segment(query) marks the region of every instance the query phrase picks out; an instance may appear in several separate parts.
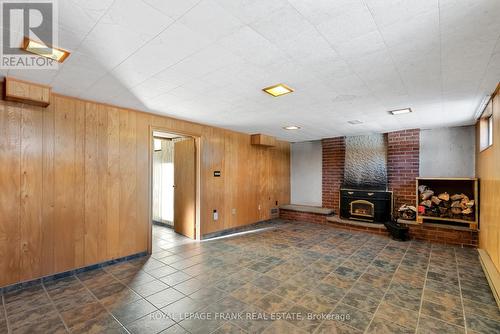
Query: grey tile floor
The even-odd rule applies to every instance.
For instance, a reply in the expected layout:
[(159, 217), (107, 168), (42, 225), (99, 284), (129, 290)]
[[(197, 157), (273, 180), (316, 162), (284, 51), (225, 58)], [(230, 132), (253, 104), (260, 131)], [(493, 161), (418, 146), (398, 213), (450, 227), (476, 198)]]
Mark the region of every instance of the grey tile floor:
[(343, 231), (328, 226), (295, 222), (278, 225), (272, 229), (201, 242), (193, 242), (164, 227), (153, 227), (153, 256), (127, 262), (4, 294), (0, 311), (0, 333), (299, 333), (500, 333), (500, 314), (481, 269), (476, 250), (419, 242), (397, 242), (381, 236)]

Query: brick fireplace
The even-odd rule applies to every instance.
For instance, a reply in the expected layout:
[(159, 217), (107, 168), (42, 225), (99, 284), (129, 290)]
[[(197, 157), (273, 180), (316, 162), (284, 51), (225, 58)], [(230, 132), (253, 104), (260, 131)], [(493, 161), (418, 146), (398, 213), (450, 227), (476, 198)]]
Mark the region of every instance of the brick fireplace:
[[(388, 191), (393, 191), (394, 201), (394, 210), (398, 209), (403, 203), (414, 205), (415, 199), (415, 181), (419, 174), (419, 145), (420, 129), (412, 129), (387, 133), (387, 173)], [(340, 191), (342, 187), (344, 179), (346, 138), (344, 137), (322, 139), (323, 166), (322, 187), (322, 201), (323, 207), (333, 208), (336, 213), (340, 213)]]

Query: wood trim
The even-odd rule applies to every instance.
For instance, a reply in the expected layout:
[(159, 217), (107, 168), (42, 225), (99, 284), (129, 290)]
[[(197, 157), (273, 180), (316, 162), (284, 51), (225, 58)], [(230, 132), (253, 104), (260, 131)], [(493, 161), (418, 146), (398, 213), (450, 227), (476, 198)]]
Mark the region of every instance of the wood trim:
[(3, 94), (5, 100), (33, 105), (43, 107), (47, 107), (50, 103), (51, 89), (49, 86), (31, 83), (26, 81), (15, 79), (11, 77), (5, 77), (4, 81)]
[(256, 145), (270, 147), (276, 146), (276, 141), (275, 137), (270, 136), (262, 134), (254, 134), (252, 135), (251, 136), (251, 143), (252, 145)]
[(492, 100), (500, 91), (500, 81), (497, 85), (497, 86), (492, 95), (491, 98)]
[(487, 252), (483, 249), (478, 249), (480, 262), (494, 297), (497, 303), (500, 310), (500, 274), (497, 270), (495, 266)]

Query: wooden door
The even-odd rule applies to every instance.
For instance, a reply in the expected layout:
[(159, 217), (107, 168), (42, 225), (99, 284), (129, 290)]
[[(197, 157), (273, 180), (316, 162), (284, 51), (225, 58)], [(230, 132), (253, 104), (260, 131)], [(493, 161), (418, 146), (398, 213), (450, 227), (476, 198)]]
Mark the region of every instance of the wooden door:
[(187, 139), (180, 141), (174, 143), (174, 230), (179, 233), (193, 239), (195, 238), (195, 202), (196, 196), (195, 157), (195, 141), (192, 137)]

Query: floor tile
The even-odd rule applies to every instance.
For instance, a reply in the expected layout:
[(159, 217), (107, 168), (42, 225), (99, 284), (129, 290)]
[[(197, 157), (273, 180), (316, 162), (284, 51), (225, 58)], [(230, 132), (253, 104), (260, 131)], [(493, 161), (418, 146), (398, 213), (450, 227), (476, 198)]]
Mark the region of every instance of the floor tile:
[(477, 315), (494, 320), (500, 322), (500, 311), (496, 303), (488, 304), (479, 303), (468, 299), (463, 299), (464, 308), (466, 315), (473, 314)]
[(71, 331), (80, 333), (91, 332), (96, 332), (103, 331), (109, 328), (117, 328), (121, 326), (104, 308), (99, 302), (89, 303), (78, 308), (72, 309), (61, 313), (62, 318)]
[(338, 334), (360, 334), (364, 332), (362, 331), (354, 328), (347, 325), (347, 324), (336, 321), (331, 320), (327, 320), (322, 323), (316, 331), (315, 333), (318, 334), (329, 334), (333, 333)]
[(52, 334), (67, 333), (66, 327), (65, 327), (58, 314), (54, 312), (52, 312), (44, 315), (43, 317), (39, 318), (35, 321), (27, 321), (16, 326), (10, 326), (12, 334), (19, 334), (23, 333), (28, 334), (34, 334), (38, 333), (43, 334), (50, 333)]
[(158, 280), (155, 280), (138, 286), (133, 288), (134, 291), (143, 297), (147, 297), (151, 295), (166, 289), (170, 286)]
[(248, 304), (249, 304), (253, 303), (262, 298), (268, 293), (267, 291), (259, 288), (250, 283), (246, 284), (240, 288), (230, 293), (230, 295)]
[[(415, 333), (465, 333), (465, 324), (471, 334), (499, 332), (500, 314), (476, 256), (478, 251), (417, 241), (395, 242), (386, 237), (340, 230), (331, 227), (288, 221), (270, 230), (198, 243), (177, 235), (172, 230), (153, 226), (153, 256), (140, 258), (46, 282), (40, 285), (6, 293), (3, 297), (13, 333), (66, 332), (66, 326), (76, 333), (137, 333), (206, 333), (212, 331), (219, 333), (362, 333)], [(2, 306), (0, 313), (0, 332), (7, 332)], [(194, 316), (205, 313), (220, 318), (205, 321)], [(299, 312), (304, 316), (294, 319), (289, 317), (292, 312)], [(275, 318), (281, 311), (289, 311), (286, 318)], [(232, 312), (245, 318), (227, 317)]]
[(337, 303), (337, 301), (334, 301), (326, 297), (313, 292), (309, 292), (303, 296), (297, 303), (298, 304), (319, 314), (322, 313), (327, 314), (331, 312)]
[(300, 301), (299, 300), (309, 291), (305, 289), (297, 286), (290, 282), (285, 282), (277, 287), (273, 290), (271, 291), (275, 294), (279, 296), (294, 302)]
[(123, 325), (125, 325), (146, 315), (156, 310), (156, 308), (150, 303), (144, 299), (140, 299), (140, 300), (121, 306), (117, 308), (112, 311), (113, 316)]
[(439, 319), (452, 324), (463, 327), (465, 326), (464, 321), (464, 314), (460, 304), (454, 306), (454, 307), (442, 304), (439, 304), (424, 300), (422, 304), (421, 313), (422, 314)]
[(417, 329), (417, 333), (428, 334), (433, 334), (437, 333), (442, 334), (461, 334), (465, 333), (465, 328), (454, 325), (441, 321), (437, 319), (421, 315), (419, 321), (418, 327)]
[(226, 322), (224, 323), (214, 331), (210, 334), (242, 334), (246, 333), (244, 330), (233, 324), (229, 322)]
[(473, 315), (466, 315), (466, 320), (468, 329), (478, 333), (500, 333), (500, 322), (487, 318), (481, 316)]
[(175, 325), (175, 322), (160, 311), (155, 311), (140, 318), (126, 325), (126, 327), (130, 333), (137, 334), (154, 334), (159, 333)]
[(168, 289), (163, 290), (147, 297), (146, 300), (148, 301), (156, 307), (161, 308), (181, 299), (182, 298), (186, 296), (182, 294), (182, 293), (172, 288), (168, 288)]
[(396, 334), (412, 334), (416, 331), (413, 329), (409, 329), (399, 325), (384, 318), (380, 318), (375, 316), (365, 333), (374, 333), (372, 334), (378, 333), (383, 334), (387, 333)]
[(368, 326), (373, 316), (373, 313), (367, 313), (350, 306), (341, 303), (334, 309), (333, 313), (345, 316), (346, 320), (345, 319), (344, 323), (350, 326), (359, 330), (364, 331)]
[(384, 301), (379, 305), (375, 315), (380, 318), (383, 318), (390, 321), (395, 323), (403, 327), (411, 329), (415, 329), (417, 325), (418, 318), (418, 314), (413, 310), (406, 309), (402, 307), (390, 304)]
[(380, 300), (374, 299), (367, 296), (363, 294), (360, 294), (356, 292), (349, 292), (342, 300), (343, 303), (356, 308), (365, 312), (374, 313), (380, 303)]
[(160, 280), (170, 286), (174, 286), (187, 280), (193, 277), (181, 271), (177, 271), (177, 272), (171, 274), (163, 277)]
[(29, 287), (23, 289), (5, 293), (4, 298), (5, 309), (8, 316), (16, 313), (25, 312), (34, 309), (39, 308), (50, 303), (50, 299), (44, 289), (41, 285), (37, 285)]
[(253, 304), (263, 310), (270, 313), (280, 313), (288, 311), (293, 305), (293, 302), (283, 298), (273, 293), (271, 293), (254, 302)]
[(306, 334), (306, 332), (296, 327), (290, 323), (284, 320), (276, 320), (278, 321), (273, 321), (271, 325), (265, 329), (262, 333), (265, 334), (288, 333), (286, 334)]

